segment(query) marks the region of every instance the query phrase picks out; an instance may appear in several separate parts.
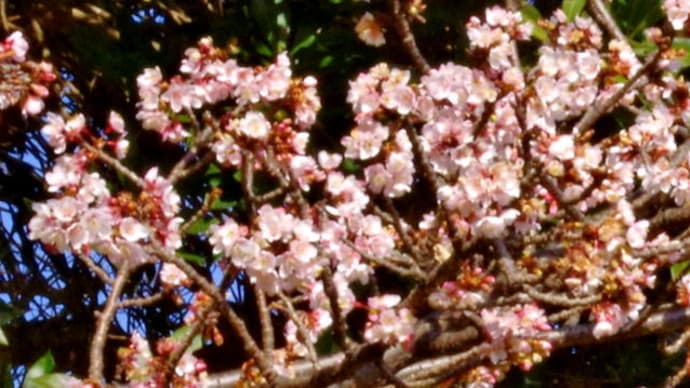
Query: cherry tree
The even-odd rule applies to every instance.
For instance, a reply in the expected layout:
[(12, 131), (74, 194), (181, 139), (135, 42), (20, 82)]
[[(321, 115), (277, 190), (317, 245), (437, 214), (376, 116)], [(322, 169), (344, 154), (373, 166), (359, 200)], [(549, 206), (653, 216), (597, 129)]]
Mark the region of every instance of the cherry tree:
[[(690, 2), (664, 0), (665, 21), (644, 31), (646, 47), (633, 47), (601, 0), (567, 2), (543, 19), (511, 2), (490, 8), (466, 21), (471, 65), (451, 62), (432, 67), (419, 51), (409, 23), (423, 22), (424, 1), (389, 0), (388, 13), (363, 12), (353, 31), (363, 42), (376, 47), (398, 38), (414, 67), (379, 63), (350, 80), (347, 102), (355, 120), (336, 148), (320, 148), (309, 138), (320, 112), (319, 78), (293, 74), (291, 57), (285, 51), (263, 67), (244, 65), (208, 36), (186, 50), (175, 74), (165, 74), (159, 67), (144, 68), (138, 77), (137, 125), (185, 151), (173, 166), (155, 165), (139, 170), (127, 164), (130, 125), (114, 110), (103, 123), (81, 114), (40, 113), (54, 72), (48, 63), (24, 65), (27, 42), (19, 32), (7, 37), (1, 57), (13, 66), (29, 66), (33, 78), (17, 101), (25, 115), (43, 115), (41, 132), (56, 156), (53, 168), (43, 176), (51, 199), (33, 204), (34, 215), (28, 225), (30, 236), (52, 251), (76, 255), (110, 288), (91, 338), (88, 376), (33, 373), (69, 386), (105, 386), (104, 352), (111, 324), (121, 310), (172, 300), (189, 307), (182, 328), (151, 344), (144, 333), (134, 332), (119, 353), (115, 381), (137, 386), (315, 386), (350, 382), (359, 386), (436, 386), (442, 383), (494, 386), (514, 367), (527, 371), (558, 349), (656, 334), (665, 339), (664, 353), (682, 353), (690, 336), (690, 276), (687, 272), (690, 184), (689, 89), (682, 72), (688, 54), (679, 43), (689, 30)], [(212, 375), (196, 350), (225, 341), (220, 325), (229, 325), (247, 356), (240, 370)], [(229, 291), (246, 278), (255, 297), (260, 326), (254, 336), (247, 320), (232, 308)], [(124, 292), (134, 272), (152, 269), (160, 280), (160, 291), (147, 298), (126, 298)], [(183, 209), (179, 186), (203, 175), (205, 198), (192, 212)], [(213, 176), (234, 176), (241, 189), (241, 200), (231, 203)], [(211, 273), (200, 270), (191, 240), (203, 243), (215, 264)], [(670, 386), (681, 384), (690, 368), (690, 358), (665, 382)], [(328, 337), (336, 351), (318, 349)], [(613, 116), (622, 118), (615, 127), (605, 120)]]

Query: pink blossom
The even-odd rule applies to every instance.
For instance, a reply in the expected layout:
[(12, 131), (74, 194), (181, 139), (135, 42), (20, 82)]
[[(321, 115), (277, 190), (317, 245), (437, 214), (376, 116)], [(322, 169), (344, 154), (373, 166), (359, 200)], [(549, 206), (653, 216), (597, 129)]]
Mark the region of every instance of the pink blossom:
[(684, 27), (690, 13), (690, 1), (686, 0), (664, 0), (662, 6), (671, 24), (675, 30), (682, 30)]
[(26, 54), (29, 48), (29, 45), (22, 32), (20, 31), (15, 31), (7, 37), (4, 41), (4, 46), (5, 50), (10, 50), (13, 54), (13, 60), (16, 62), (24, 62), (26, 58)]
[(228, 218), (226, 221), (219, 225), (218, 224), (212, 225), (209, 229), (209, 241), (213, 247), (213, 253), (218, 254), (229, 255), (237, 239), (245, 235), (245, 229), (237, 224), (232, 218)]
[(618, 304), (608, 303), (597, 305), (593, 312), (593, 317), (596, 322), (593, 331), (593, 335), (598, 339), (612, 335), (618, 332), (625, 322), (626, 318), (622, 308)]
[(641, 248), (645, 245), (646, 240), (650, 223), (648, 220), (642, 220), (636, 222), (630, 226), (626, 234), (626, 239), (628, 243), (631, 247), (636, 249)]
[(40, 96), (32, 95), (28, 95), (22, 105), (22, 114), (25, 116), (32, 115), (36, 115), (44, 109), (45, 105), (43, 100)]
[(383, 143), (389, 137), (389, 128), (375, 121), (368, 121), (360, 124), (351, 131), (349, 136), (345, 136), (341, 142), (346, 149), (345, 154), (346, 157), (365, 160), (376, 156), (379, 152)]
[(560, 135), (553, 141), (549, 147), (549, 154), (554, 157), (562, 161), (571, 160), (575, 158), (575, 147), (572, 135)]
[(285, 209), (281, 208), (275, 208), (267, 204), (257, 210), (257, 218), (256, 223), (258, 226), (261, 233), (260, 236), (267, 241), (271, 242), (279, 240), (286, 239), (290, 234), (295, 223), (295, 219), (292, 215), (285, 212)]
[(355, 30), (361, 40), (369, 45), (377, 47), (382, 46), (386, 42), (383, 30), (381, 26), (370, 12), (366, 12), (360, 19), (355, 27)]
[(250, 138), (260, 140), (265, 140), (268, 136), (271, 130), (271, 125), (270, 123), (261, 112), (251, 111), (246, 113), (244, 117), (236, 123), (238, 132)]
[(290, 82), (292, 74), (290, 66), (290, 60), (286, 52), (282, 52), (277, 57), (275, 63), (271, 65), (263, 72), (259, 74), (256, 81), (261, 85), (259, 93), (264, 100), (269, 101), (274, 101), (281, 98), (284, 98), (290, 86)]
[(144, 239), (148, 237), (150, 233), (148, 229), (142, 224), (133, 218), (127, 217), (120, 222), (119, 229), (121, 236), (127, 240), (127, 241), (134, 242)]
[(161, 100), (170, 104), (170, 107), (173, 112), (177, 113), (183, 110), (192, 109), (192, 108), (197, 109), (202, 106), (204, 99), (204, 93), (202, 89), (195, 85), (190, 84), (177, 79), (173, 79), (165, 92), (160, 96)]
[(45, 117), (46, 124), (41, 129), (42, 134), (45, 136), (48, 143), (53, 149), (56, 154), (60, 154), (65, 151), (67, 143), (67, 138), (65, 132), (66, 124), (62, 116), (51, 112), (48, 112)]
[(108, 128), (109, 128), (116, 133), (122, 135), (126, 133), (124, 120), (120, 114), (114, 111), (110, 111), (108, 118)]
[(173, 264), (167, 263), (163, 263), (160, 273), (160, 278), (163, 285), (167, 287), (176, 287), (186, 285), (190, 282), (187, 276), (183, 271)]

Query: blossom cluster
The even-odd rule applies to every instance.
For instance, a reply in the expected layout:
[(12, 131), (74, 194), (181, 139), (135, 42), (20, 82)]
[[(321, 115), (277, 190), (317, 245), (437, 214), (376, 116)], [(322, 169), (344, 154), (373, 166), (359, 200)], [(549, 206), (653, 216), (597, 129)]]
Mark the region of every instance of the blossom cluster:
[[(188, 49), (176, 75), (166, 79), (159, 68), (148, 68), (137, 79), (139, 97), (137, 117), (144, 129), (157, 132), (163, 141), (179, 144), (188, 155), (167, 175), (155, 166), (138, 175), (121, 164), (129, 146), (123, 118), (113, 112), (101, 132), (83, 115), (45, 114), (42, 132), (58, 157), (45, 179), (52, 198), (33, 206), (35, 214), (29, 225), (30, 237), (60, 252), (101, 253), (117, 266), (156, 264), (164, 288), (195, 287), (188, 267), (159, 262), (161, 250), (172, 257), (184, 246), (180, 196), (174, 187), (189, 161), (214, 161), (225, 174), (238, 173), (247, 211), (228, 209), (212, 212), (205, 204), (194, 217), (211, 217), (215, 222), (200, 234), (227, 273), (241, 273), (265, 305), (264, 326), (272, 328), (272, 315), (288, 317), (282, 331), (285, 347), (264, 346), (277, 374), (293, 379), (295, 361), (316, 357), (315, 345), (327, 332), (341, 330), (351, 313), (361, 308), (368, 316), (358, 329), (362, 343), (414, 348), (421, 325), (449, 311), (463, 313), (481, 333), (477, 339), (488, 348), (480, 364), (463, 375), (468, 382), (493, 384), (513, 364), (527, 370), (550, 354), (553, 347), (543, 334), (557, 331), (566, 318), (590, 323), (595, 339), (616, 335), (629, 323), (638, 321), (661, 272), (682, 259), (676, 248), (683, 238), (660, 226), (669, 221), (654, 211), (687, 206), (690, 187), (690, 158), (678, 152), (689, 121), (690, 87), (675, 71), (678, 52), (664, 49), (647, 71), (626, 41), (605, 38), (596, 21), (582, 14), (569, 20), (561, 9), (538, 25), (547, 33), (530, 69), (522, 65), (516, 42), (529, 40), (534, 27), (519, 14), (495, 6), (467, 23), (470, 55), (480, 64), (473, 67), (448, 62), (419, 75), (381, 62), (350, 81), (347, 99), (354, 113), (353, 128), (340, 140), (341, 152), (311, 151), (310, 131), (320, 107), (315, 77), (293, 77), (289, 56), (282, 52), (271, 65), (248, 67), (237, 63), (205, 37)], [(121, 353), (124, 379), (145, 385), (161, 377), (155, 367), (180, 345), (173, 339), (162, 340), (154, 357), (145, 340), (135, 333), (130, 347)], [(186, 324), (202, 324), (216, 343), (223, 342), (214, 317), (203, 316), (223, 299), (195, 290)], [(601, 134), (597, 124), (579, 121), (615, 96), (614, 106), (635, 114), (614, 133)], [(186, 352), (174, 373), (179, 384), (197, 384), (205, 369), (202, 363)], [(97, 160), (129, 178), (138, 189), (117, 191), (98, 173)], [(379, 289), (379, 278), (407, 279), (424, 300), (425, 308), (407, 298), (407, 285), (394, 292)], [(663, 3), (673, 26), (680, 31), (688, 19), (684, 1)], [(366, 13), (357, 30), (369, 44), (383, 44), (370, 17)], [(431, 198), (410, 212), (399, 214), (395, 206), (415, 198), (417, 188), (431, 191)], [(690, 276), (676, 278), (677, 304), (690, 305)], [(245, 375), (261, 378), (259, 357), (243, 364)], [(449, 263), (458, 263), (451, 274), (429, 275)], [(637, 204), (647, 197), (660, 200), (657, 208)], [(652, 28), (645, 36), (658, 38), (660, 31)], [(253, 183), (259, 175), (269, 188)], [(22, 54), (19, 42), (12, 55)]]
[[(136, 332), (131, 335), (129, 346), (118, 350), (119, 367), (118, 374), (122, 375), (123, 379), (130, 382), (129, 387), (148, 388), (158, 387), (164, 385), (165, 359), (181, 345), (180, 340), (172, 337), (164, 338), (157, 341), (155, 355), (151, 350), (149, 342)], [(195, 356), (188, 350), (182, 356), (174, 370), (169, 386), (176, 387), (185, 387), (193, 388), (202, 387), (206, 376), (206, 364)]]
[(49, 94), (48, 87), (56, 78), (52, 64), (43, 61), (38, 63), (27, 60), (26, 56), (29, 49), (29, 44), (21, 31), (15, 31), (3, 40), (0, 45), (0, 68), (2, 72), (3, 91), (0, 95), (0, 109), (6, 109), (14, 105), (20, 106), (23, 116), (36, 115), (42, 112), (45, 106), (44, 100)]
[[(112, 263), (119, 267), (125, 262), (137, 265), (150, 261), (150, 255), (144, 247), (155, 241), (167, 249), (174, 251), (181, 246), (179, 226), (182, 220), (178, 215), (180, 198), (168, 180), (160, 176), (156, 167), (148, 170), (142, 180), (142, 189), (136, 198), (129, 190), (113, 194), (102, 176), (91, 168), (100, 153), (106, 151), (86, 148), (74, 148), (71, 153), (65, 153), (68, 146), (76, 147), (92, 133), (83, 114), (77, 114), (65, 121), (61, 116), (48, 112), (42, 132), (56, 154), (61, 154), (56, 160), (52, 169), (45, 174), (48, 191), (57, 196), (43, 203), (34, 203), (33, 208), (35, 214), (29, 223), (29, 237), (40, 241), (58, 252), (75, 252), (86, 255), (94, 252), (107, 256)], [(116, 139), (100, 144), (104, 148), (111, 148), (116, 155), (127, 146), (123, 121), (119, 114), (111, 112), (105, 132), (115, 132)], [(162, 281), (167, 284), (174, 270), (165, 263)]]

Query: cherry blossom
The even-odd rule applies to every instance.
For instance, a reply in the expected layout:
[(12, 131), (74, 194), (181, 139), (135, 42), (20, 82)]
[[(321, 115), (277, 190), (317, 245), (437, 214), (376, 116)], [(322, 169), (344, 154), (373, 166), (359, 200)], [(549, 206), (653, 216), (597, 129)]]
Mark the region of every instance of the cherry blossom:
[[(204, 323), (207, 306), (213, 327), (222, 312), (251, 354), (241, 374), (246, 381), (264, 382), (263, 374), (299, 378), (295, 365), (316, 357), (315, 345), (328, 333), (346, 353), (358, 346), (384, 346), (403, 352), (438, 344), (422, 333), (430, 326), (462, 325), (478, 333), (461, 348), (477, 356), (472, 366), (442, 374), (470, 384), (495, 384), (513, 365), (527, 371), (548, 356), (571, 324), (597, 339), (615, 338), (627, 324), (640, 324), (661, 275), (683, 258), (686, 243), (673, 217), (690, 199), (690, 159), (681, 155), (688, 120), (688, 84), (676, 71), (678, 54), (660, 44), (658, 62), (644, 66), (628, 42), (612, 38), (584, 13), (568, 20), (562, 9), (536, 24), (545, 35), (531, 62), (523, 62), (517, 42), (529, 40), (534, 27), (518, 13), (494, 6), (467, 21), (471, 66), (447, 62), (422, 73), (380, 62), (359, 74), (348, 85), (347, 101), (354, 114), (350, 129), (328, 152), (310, 138), (320, 107), (316, 77), (294, 77), (289, 53), (279, 53), (271, 64), (242, 66), (206, 37), (187, 50), (176, 75), (164, 76), (158, 67), (145, 69), (138, 78), (137, 120), (187, 153), (175, 167), (151, 165), (135, 172), (122, 160), (129, 146), (124, 118), (112, 111), (102, 129), (81, 113), (66, 117), (47, 112), (41, 132), (58, 157), (44, 177), (51, 198), (34, 204), (28, 235), (57, 252), (107, 256), (118, 276), (142, 265), (154, 267), (166, 292), (186, 286), (196, 292), (186, 324)], [(227, 290), (182, 260), (191, 239), (207, 247), (218, 267), (254, 288), (265, 350), (246, 331), (227, 304)], [(180, 345), (174, 337), (158, 341), (155, 354), (140, 335), (133, 333), (130, 346), (121, 352), (121, 378), (135, 384), (155, 384), (161, 376), (155, 366)], [(227, 186), (204, 181), (203, 206), (177, 193), (182, 181), (199, 166), (239, 181), (243, 203), (224, 208), (214, 205)], [(175, 381), (193, 386), (203, 381), (205, 364), (186, 351), (173, 369)], [(368, 11), (355, 27), (360, 39), (376, 47), (385, 43), (382, 27)], [(689, 12), (684, 1), (664, 1), (664, 9), (675, 30), (684, 30)], [(678, 306), (690, 306), (690, 276), (672, 274)], [(599, 120), (618, 108), (630, 116), (610, 129), (584, 119), (592, 115)], [(103, 165), (123, 175), (132, 187), (106, 184)], [(23, 58), (26, 51), (21, 35), (11, 35), (4, 48)], [(266, 341), (279, 316), (285, 341)], [(38, 113), (44, 106), (34, 99), (23, 106), (27, 113)], [(645, 36), (660, 43), (665, 32), (650, 29)], [(358, 328), (349, 321), (362, 311), (367, 319)], [(406, 366), (390, 372), (407, 378)], [(44, 91), (36, 89), (31, 96), (44, 98)]]
[(367, 11), (360, 19), (355, 27), (355, 31), (360, 39), (367, 44), (376, 47), (384, 45), (386, 41), (382, 27), (372, 14)]

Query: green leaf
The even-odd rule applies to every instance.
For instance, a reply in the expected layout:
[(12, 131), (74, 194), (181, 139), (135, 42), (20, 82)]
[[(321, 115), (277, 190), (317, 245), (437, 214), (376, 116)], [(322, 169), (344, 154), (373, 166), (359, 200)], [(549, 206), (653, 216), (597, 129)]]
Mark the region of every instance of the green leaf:
[(8, 346), (9, 344), (8, 340), (2, 328), (0, 328), (0, 346)]
[(563, 0), (562, 5), (562, 9), (566, 16), (568, 21), (573, 21), (578, 14), (583, 10), (586, 4), (586, 0)]
[(690, 38), (682, 37), (675, 37), (673, 40), (672, 46), (674, 49), (683, 50), (684, 55), (678, 59), (681, 65), (681, 69), (684, 69), (690, 66)]
[(204, 218), (200, 218), (186, 229), (185, 232), (188, 234), (197, 234), (206, 232), (212, 224), (213, 225), (219, 223), (219, 220), (216, 218), (212, 218), (208, 219)]
[(545, 42), (548, 40), (548, 32), (543, 28), (537, 25), (534, 25), (531, 35), (540, 41)]
[(321, 60), (319, 63), (319, 68), (323, 69), (329, 66), (333, 63), (335, 58), (331, 55), (328, 55), (321, 59)]
[(193, 264), (196, 264), (200, 266), (205, 266), (206, 264), (206, 259), (204, 256), (187, 252), (183, 252), (177, 251), (177, 255), (181, 257), (187, 261)]
[(64, 387), (69, 376), (59, 373), (52, 373), (37, 378), (31, 379), (26, 378), (22, 388), (53, 388)]
[(11, 306), (11, 305), (1, 302), (0, 303), (0, 325), (6, 324), (22, 315), (22, 311)]
[(260, 43), (256, 45), (256, 51), (260, 54), (264, 56), (264, 57), (271, 58), (275, 56), (273, 51), (271, 48), (264, 44)]
[(628, 78), (620, 74), (612, 78), (615, 83), (617, 83), (624, 84), (628, 82)]
[(220, 176), (216, 176), (209, 179), (209, 182), (210, 186), (214, 188), (220, 186), (222, 182), (222, 178)]
[(290, 52), (290, 56), (293, 56), (303, 49), (312, 46), (313, 44), (316, 40), (316, 36), (315, 34), (311, 34), (306, 38), (296, 45), (294, 46)]
[[(187, 348), (186, 353), (194, 352), (198, 350), (203, 346), (203, 342), (200, 334), (194, 335), (194, 337), (189, 347)], [(192, 327), (190, 326), (184, 326), (176, 330), (175, 330), (171, 336), (173, 339), (182, 340), (191, 331)]]
[(227, 210), (227, 209), (235, 207), (237, 205), (237, 201), (224, 201), (220, 199), (216, 199), (212, 204), (210, 207), (211, 210)]
[(332, 329), (324, 331), (319, 337), (315, 345), (318, 354), (328, 354), (333, 353), (339, 350), (337, 343), (335, 342), (335, 338)]
[(535, 38), (541, 41), (545, 41), (548, 40), (548, 34), (546, 30), (538, 25), (538, 21), (542, 19), (542, 16), (539, 10), (535, 7), (531, 5), (526, 5), (521, 8), (521, 12), (525, 20), (530, 22), (533, 24), (532, 35)]
[(190, 124), (192, 121), (190, 116), (186, 114), (179, 114), (175, 116), (175, 120), (182, 124)]
[(674, 264), (670, 267), (671, 276), (674, 281), (681, 277), (686, 270), (690, 267), (690, 260), (686, 260), (686, 261), (679, 262)]
[(354, 160), (350, 159), (345, 159), (342, 163), (342, 169), (347, 173), (354, 173), (360, 170), (361, 169), (360, 165), (355, 162)]
[(614, 19), (618, 22), (619, 26), (624, 33), (633, 40), (642, 38), (642, 33), (645, 29), (658, 23), (664, 16), (661, 7), (661, 0), (614, 0), (611, 4), (610, 9)]
[(520, 10), (524, 19), (531, 22), (536, 22), (543, 18), (540, 12), (537, 8), (530, 4), (526, 4), (528, 5), (523, 6)]
[(207, 176), (216, 175), (221, 173), (222, 171), (218, 165), (214, 163), (210, 163), (204, 175)]
[(36, 361), (28, 370), (26, 376), (25, 380), (34, 380), (47, 375), (51, 373), (54, 369), (56, 364), (52, 355), (50, 352), (47, 352)]
[(636, 55), (644, 57), (659, 49), (656, 44), (650, 40), (645, 40), (640, 42), (634, 41), (630, 41), (632, 48)]

